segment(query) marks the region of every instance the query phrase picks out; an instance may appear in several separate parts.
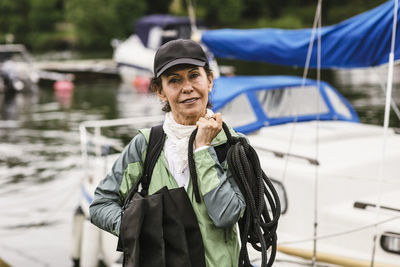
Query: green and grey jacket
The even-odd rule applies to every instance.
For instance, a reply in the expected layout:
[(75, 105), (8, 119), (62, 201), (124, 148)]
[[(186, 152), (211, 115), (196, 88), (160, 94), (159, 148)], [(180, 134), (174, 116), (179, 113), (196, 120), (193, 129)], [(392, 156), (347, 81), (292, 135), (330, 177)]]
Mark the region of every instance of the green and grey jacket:
[[(227, 139), (222, 129), (219, 134), (214, 138), (209, 148), (195, 152), (194, 159), (198, 176), (199, 189), (202, 200), (200, 204), (196, 202), (191, 181), (188, 186), (187, 193), (197, 217), (205, 249), (205, 255), (207, 267), (232, 267), (238, 265), (239, 247), (236, 223), (243, 214), (245, 207), (245, 201), (227, 166), (226, 160), (219, 163), (214, 147), (226, 143)], [(148, 141), (150, 129), (143, 129), (135, 136), (114, 164), (111, 171), (107, 175), (99, 184), (95, 191), (94, 199), (90, 207), (91, 222), (101, 228), (118, 236), (121, 221), (122, 205), (131, 187), (140, 179)], [(170, 189), (179, 187), (177, 182), (168, 170), (168, 164), (163, 150), (154, 168), (149, 188), (149, 195), (166, 186)], [(231, 128), (232, 136), (238, 136)]]

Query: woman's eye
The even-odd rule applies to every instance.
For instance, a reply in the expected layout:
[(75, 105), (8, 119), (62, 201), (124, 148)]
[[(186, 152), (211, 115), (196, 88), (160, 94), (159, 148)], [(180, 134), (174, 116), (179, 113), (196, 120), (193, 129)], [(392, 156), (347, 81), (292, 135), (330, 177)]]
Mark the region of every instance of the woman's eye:
[(176, 78), (175, 78), (171, 78), (169, 81), (169, 83), (176, 83), (180, 80)]
[(190, 77), (192, 78), (196, 78), (199, 77), (199, 73), (193, 72), (195, 73), (192, 73)]

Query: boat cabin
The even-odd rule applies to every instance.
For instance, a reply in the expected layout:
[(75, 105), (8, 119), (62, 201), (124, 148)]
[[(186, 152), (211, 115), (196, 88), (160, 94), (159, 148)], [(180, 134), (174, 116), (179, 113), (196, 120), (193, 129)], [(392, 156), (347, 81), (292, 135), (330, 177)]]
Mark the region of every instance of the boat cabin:
[(302, 77), (286, 76), (235, 76), (233, 77), (222, 77), (214, 80), (214, 89), (211, 94), (211, 97), (214, 111), (224, 113), (224, 120), (238, 131), (245, 133), (249, 133), (259, 129), (264, 126), (276, 125), (291, 122), (295, 122), (315, 120), (336, 120), (358, 122), (360, 121), (354, 109), (346, 99), (334, 88), (327, 83), (322, 81), (318, 82), (310, 79), (304, 79), (304, 85)]

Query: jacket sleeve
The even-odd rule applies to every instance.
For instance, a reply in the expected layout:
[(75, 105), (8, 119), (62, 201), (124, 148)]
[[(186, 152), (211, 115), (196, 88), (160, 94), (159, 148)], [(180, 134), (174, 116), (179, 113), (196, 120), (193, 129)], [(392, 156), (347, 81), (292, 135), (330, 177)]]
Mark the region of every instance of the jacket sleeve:
[(209, 215), (216, 227), (229, 227), (235, 224), (243, 214), (246, 205), (245, 200), (229, 170), (225, 170), (219, 161), (216, 153), (214, 147), (211, 146), (207, 149), (201, 150), (194, 153), (194, 158), (198, 177), (199, 189), (202, 196)]
[[(89, 208), (91, 222), (100, 228), (118, 236), (121, 221), (122, 207), (125, 197), (129, 191), (130, 187), (139, 179), (142, 171), (142, 155), (146, 147), (146, 140), (143, 134), (139, 133), (127, 146), (113, 165), (112, 169), (100, 183), (95, 190), (94, 194), (94, 198)], [(127, 177), (123, 175), (127, 168), (132, 168), (132, 165), (136, 170), (137, 175), (134, 177)]]

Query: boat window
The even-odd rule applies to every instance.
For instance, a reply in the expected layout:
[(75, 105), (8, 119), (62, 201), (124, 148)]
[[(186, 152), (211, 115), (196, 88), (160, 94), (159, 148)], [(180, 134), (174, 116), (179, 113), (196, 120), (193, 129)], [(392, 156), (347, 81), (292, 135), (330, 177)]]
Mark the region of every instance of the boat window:
[(189, 25), (181, 25), (179, 28), (179, 38), (186, 39), (190, 39), (191, 37), (191, 26)]
[(10, 61), (19, 62), (25, 62), (27, 61), (23, 54), (18, 52), (0, 52), (0, 62)]
[(224, 121), (228, 124), (233, 127), (238, 127), (250, 124), (257, 121), (257, 118), (249, 101), (245, 94), (241, 94), (233, 100), (231, 101), (220, 109), (217, 111), (222, 113)]
[(149, 32), (148, 39), (148, 47), (155, 50), (159, 48), (161, 44), (161, 36), (163, 32), (162, 28), (157, 26), (154, 27), (153, 26)]
[(178, 39), (179, 34), (177, 29), (171, 28), (173, 29), (164, 29), (162, 36), (162, 43), (161, 45), (166, 43), (172, 40)]
[(340, 114), (344, 116), (349, 119), (351, 119), (352, 115), (348, 108), (339, 97), (333, 90), (331, 87), (327, 86), (325, 87), (326, 89), (327, 95), (335, 111)]
[(263, 107), (264, 110), (269, 118), (274, 118), (298, 116), (310, 115), (314, 115), (318, 113), (324, 113), (328, 112), (328, 108), (316, 87), (312, 86), (306, 87), (295, 87), (272, 90), (261, 90), (256, 92), (257, 97)]
[(191, 28), (190, 24), (183, 24), (181, 25), (170, 25), (165, 28), (163, 33), (162, 40), (162, 44), (164, 44), (169, 41), (177, 39), (190, 39), (191, 37)]

